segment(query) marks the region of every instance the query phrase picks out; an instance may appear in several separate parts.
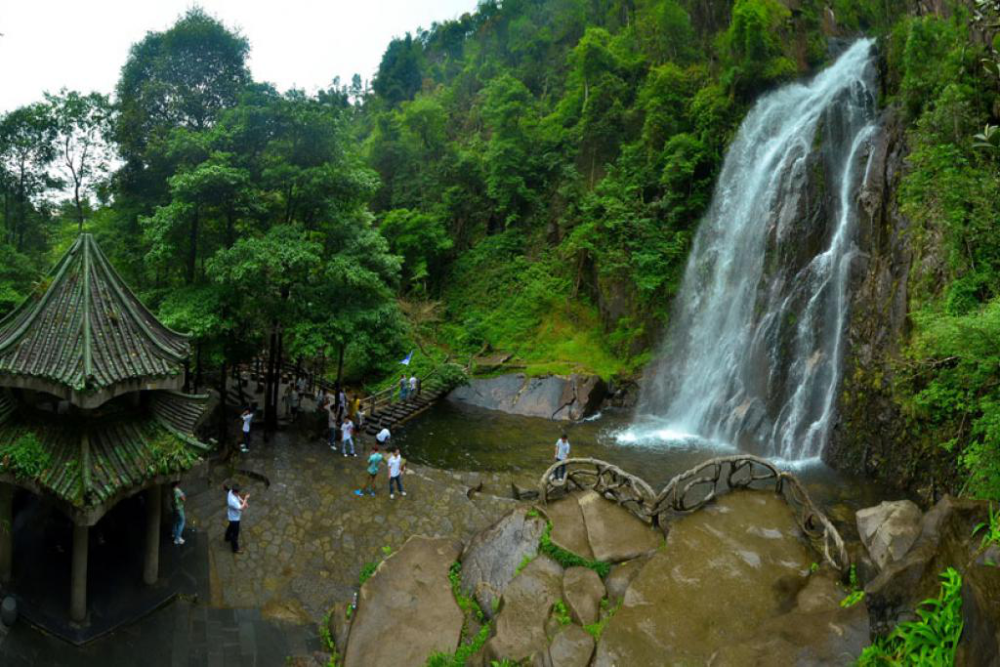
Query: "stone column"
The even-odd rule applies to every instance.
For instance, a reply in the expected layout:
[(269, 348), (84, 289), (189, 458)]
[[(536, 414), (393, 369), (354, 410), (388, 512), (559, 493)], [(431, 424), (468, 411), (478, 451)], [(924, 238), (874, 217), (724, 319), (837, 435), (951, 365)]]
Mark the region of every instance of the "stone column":
[(6, 584), (10, 581), (12, 570), (13, 533), (13, 514), (12, 510), (13, 490), (13, 485), (0, 483), (0, 584)]
[(144, 582), (149, 585), (155, 584), (158, 578), (158, 564), (161, 528), (160, 524), (162, 503), (162, 494), (159, 486), (154, 486), (145, 492), (147, 520), (146, 525), (146, 550), (144, 563), (143, 578)]
[(88, 526), (74, 523), (73, 534), (70, 616), (73, 621), (80, 623), (86, 619), (87, 609), (87, 573), (89, 530)]

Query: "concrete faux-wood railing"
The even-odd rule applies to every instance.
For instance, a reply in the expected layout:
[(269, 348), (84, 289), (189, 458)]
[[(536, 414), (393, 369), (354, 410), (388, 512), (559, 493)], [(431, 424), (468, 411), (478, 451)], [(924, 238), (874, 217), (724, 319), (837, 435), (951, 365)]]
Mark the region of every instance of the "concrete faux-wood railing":
[[(667, 532), (671, 516), (688, 514), (704, 507), (721, 493), (741, 489), (760, 489), (773, 483), (774, 491), (788, 503), (802, 532), (830, 565), (841, 572), (848, 571), (850, 560), (843, 540), (828, 518), (817, 508), (800, 482), (793, 474), (780, 469), (768, 460), (751, 455), (736, 455), (710, 459), (672, 478), (658, 494), (648, 483), (610, 463), (594, 458), (573, 458), (552, 464), (542, 476), (539, 485), (540, 498), (544, 504), (555, 493), (576, 490), (592, 490), (624, 507), (640, 519)], [(564, 464), (567, 470), (562, 478), (555, 478), (555, 471)]]

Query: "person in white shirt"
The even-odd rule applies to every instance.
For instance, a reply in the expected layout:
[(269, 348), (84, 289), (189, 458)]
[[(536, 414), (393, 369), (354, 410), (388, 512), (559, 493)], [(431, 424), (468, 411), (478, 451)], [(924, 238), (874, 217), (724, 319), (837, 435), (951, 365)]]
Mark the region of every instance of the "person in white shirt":
[(405, 461), (401, 456), (398, 447), (393, 446), (389, 457), (387, 463), (389, 478), (389, 492), (391, 501), (395, 497), (393, 491), (394, 485), (402, 496), (407, 496), (402, 484), (402, 475), (405, 470)]
[(254, 416), (254, 412), (252, 408), (246, 408), (241, 415), (242, 424), (243, 441), (241, 447), (241, 451), (245, 453), (249, 452), (251, 427), (252, 421)]
[(415, 398), (417, 394), (418, 382), (417, 378), (415, 374), (410, 376), (409, 381), (409, 392), (408, 394), (410, 398)]
[[(564, 432), (556, 443), (555, 448), (555, 459), (558, 461), (564, 461), (569, 457), (570, 449), (570, 445), (567, 434)], [(565, 477), (566, 469), (566, 465), (561, 465), (556, 468), (554, 472), (554, 478), (560, 480)]]
[(391, 438), (391, 434), (388, 428), (383, 428), (376, 436), (377, 441), (381, 446), (385, 447)]
[[(343, 421), (341, 426), (342, 436), (342, 446), (343, 456), (347, 457), (348, 455), (356, 457), (355, 447), (353, 439), (354, 425), (349, 417)], [(348, 447), (350, 450), (350, 454), (348, 454)]]
[(227, 516), (229, 523), (225, 533), (225, 541), (230, 542), (234, 554), (241, 553), (239, 546), (239, 542), (240, 524), (242, 513), (247, 507), (249, 494), (242, 496), (240, 494), (240, 487), (235, 485), (228, 491), (227, 498)]

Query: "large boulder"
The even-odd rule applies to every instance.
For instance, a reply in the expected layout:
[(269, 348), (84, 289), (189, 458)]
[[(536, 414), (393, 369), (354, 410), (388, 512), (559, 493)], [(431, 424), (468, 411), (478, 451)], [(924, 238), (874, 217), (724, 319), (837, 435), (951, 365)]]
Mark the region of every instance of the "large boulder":
[(486, 643), (484, 652), (487, 660), (497, 660), (508, 659), (515, 662), (529, 660), (534, 653), (547, 651), (548, 641), (545, 626), (553, 604), (561, 598), (562, 588), (563, 568), (553, 560), (543, 555), (534, 559), (508, 584), (502, 596), (496, 620), (495, 633)]
[[(706, 664), (714, 653), (738, 638), (750, 635), (762, 622), (793, 606), (796, 592), (805, 584), (814, 555), (805, 545), (791, 509), (782, 499), (769, 492), (741, 491), (722, 496), (714, 504), (676, 521), (668, 534), (665, 547), (655, 553), (631, 582), (620, 608), (608, 622), (598, 644), (594, 666), (677, 664)], [(798, 580), (799, 586), (787, 584), (787, 580)]]
[(923, 515), (919, 538), (899, 561), (890, 562), (880, 574), (865, 586), (865, 599), (871, 618), (873, 631), (881, 635), (889, 632), (898, 622), (915, 618), (915, 609), (922, 600), (937, 596), (940, 588), (940, 575), (947, 567), (955, 567), (963, 577), (962, 614), (965, 623), (955, 665), (966, 665), (998, 667), (1000, 652), (1000, 568), (978, 562), (980, 554), (980, 538), (971, 536), (973, 528), (987, 519), (988, 506), (986, 502), (945, 497)]
[(493, 619), (493, 609), (507, 586), (514, 577), (517, 569), (526, 558), (531, 559), (537, 555), (540, 538), (545, 528), (545, 521), (536, 514), (529, 518), (527, 508), (517, 508), (494, 525), (473, 537), (462, 554), (462, 587), (466, 594), (474, 596), (487, 618)]
[(454, 598), (448, 576), (450, 567), (461, 553), (461, 544), (451, 539), (413, 536), (398, 551), (381, 563), (373, 576), (361, 587), (358, 608), (351, 627), (344, 663), (347, 667), (362, 667), (371, 665), (423, 666), (434, 652), (452, 653), (459, 644), (464, 617)]
[(584, 626), (596, 623), (599, 619), (601, 600), (606, 596), (606, 589), (599, 575), (591, 569), (583, 567), (571, 567), (566, 569), (563, 579), (563, 599), (567, 606), (573, 620), (580, 625)]
[(662, 539), (662, 533), (645, 523), (621, 506), (604, 498), (595, 492), (589, 491), (578, 496), (577, 500), (585, 522), (589, 544), (595, 559), (613, 563), (623, 562), (654, 551), (659, 547)]
[(861, 539), (878, 568), (882, 570), (888, 563), (900, 560), (910, 548), (920, 535), (922, 513), (914, 502), (907, 500), (900, 501), (886, 501), (877, 506), (860, 510), (856, 515), (857, 526)]
[(513, 414), (559, 420), (577, 420), (590, 415), (599, 408), (606, 394), (606, 385), (599, 377), (577, 375), (530, 378), (522, 374), (507, 374), (489, 378), (472, 378), (468, 384), (451, 391), (448, 399)]

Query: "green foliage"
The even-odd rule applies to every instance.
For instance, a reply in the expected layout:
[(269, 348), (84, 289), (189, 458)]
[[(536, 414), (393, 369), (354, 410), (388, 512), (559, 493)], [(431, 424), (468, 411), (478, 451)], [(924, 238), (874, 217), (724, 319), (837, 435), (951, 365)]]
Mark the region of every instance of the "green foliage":
[(620, 601), (614, 607), (607, 609), (609, 602), (607, 598), (603, 598), (601, 602), (602, 614), (600, 620), (592, 624), (584, 626), (583, 629), (590, 634), (594, 638), (595, 642), (599, 641), (608, 623), (621, 607), (622, 602)]
[(996, 545), (1000, 546), (1000, 508), (994, 510), (994, 505), (990, 503), (988, 515), (988, 522), (981, 522), (974, 527), (972, 534), (974, 536), (981, 531), (984, 532), (980, 548), (984, 549), (991, 545)]
[(572, 619), (569, 612), (568, 608), (563, 600), (558, 600), (553, 604), (552, 612), (556, 620), (560, 626), (566, 626), (572, 623)]
[(519, 574), (532, 562), (533, 558), (529, 555), (525, 554), (515, 570), (515, 576)]
[(449, 568), (449, 580), (451, 584), (453, 594), (457, 603), (464, 614), (474, 616), (475, 619), (481, 623), (485, 621), (485, 616), (476, 600), (467, 596), (462, 592), (461, 585), (461, 563), (457, 561)]
[(431, 655), (426, 663), (426, 667), (465, 667), (470, 659), (481, 650), (489, 638), (491, 630), (491, 626), (487, 624), (482, 626), (471, 642), (460, 645), (453, 654), (446, 654), (438, 652)]
[(610, 563), (585, 559), (554, 544), (551, 539), (552, 525), (549, 521), (540, 539), (539, 552), (548, 556), (560, 564), (563, 568), (576, 567), (586, 567), (593, 570), (603, 579), (610, 573)]
[(35, 480), (51, 466), (51, 456), (34, 433), (29, 432), (22, 435), (11, 444), (0, 450), (0, 469), (12, 473), (16, 478), (26, 480)]
[(942, 583), (938, 597), (922, 601), (916, 611), (920, 620), (901, 623), (886, 637), (880, 639), (864, 650), (857, 663), (862, 667), (869, 667), (897, 665), (911, 665), (925, 667), (948, 667), (954, 664), (954, 658), (964, 625), (961, 611), (962, 601), (961, 593), (962, 579), (958, 572), (951, 567), (941, 574)]
[(841, 600), (840, 605), (843, 608), (850, 608), (863, 600), (865, 595), (863, 588), (859, 584), (857, 577), (857, 571), (855, 565), (852, 564), (849, 570), (849, 582), (848, 580), (849, 591), (847, 596)]
[(363, 586), (375, 573), (380, 563), (372, 561), (365, 564), (361, 569), (359, 575), (359, 586)]

